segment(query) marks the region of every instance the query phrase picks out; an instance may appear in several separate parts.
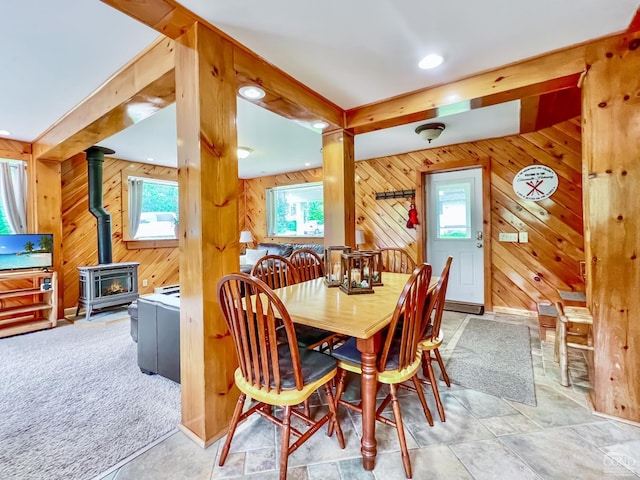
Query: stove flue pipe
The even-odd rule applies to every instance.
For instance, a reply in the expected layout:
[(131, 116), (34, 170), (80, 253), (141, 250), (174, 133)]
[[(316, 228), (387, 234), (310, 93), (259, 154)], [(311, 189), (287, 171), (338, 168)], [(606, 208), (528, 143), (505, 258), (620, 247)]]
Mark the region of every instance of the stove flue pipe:
[(112, 263), (112, 246), (111, 223), (111, 216), (106, 210), (103, 205), (103, 178), (102, 173), (105, 154), (112, 154), (116, 151), (106, 148), (97, 146), (93, 146), (86, 150), (88, 169), (88, 197), (89, 211), (97, 218), (98, 260), (99, 264), (107, 264)]

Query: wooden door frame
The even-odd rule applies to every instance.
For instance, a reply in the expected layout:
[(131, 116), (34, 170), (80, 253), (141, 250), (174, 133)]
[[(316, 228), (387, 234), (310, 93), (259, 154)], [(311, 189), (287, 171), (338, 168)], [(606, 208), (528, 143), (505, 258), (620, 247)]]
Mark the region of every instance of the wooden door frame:
[(434, 173), (440, 173), (482, 168), (483, 227), (484, 273), (484, 306), (486, 311), (492, 311), (492, 274), (491, 251), (491, 190), (490, 186), (491, 168), (490, 158), (485, 158), (446, 162), (421, 166), (416, 171), (416, 207), (423, 220), (417, 227), (417, 258), (419, 263), (423, 262), (426, 256), (428, 215), (427, 202), (425, 195), (427, 176)]

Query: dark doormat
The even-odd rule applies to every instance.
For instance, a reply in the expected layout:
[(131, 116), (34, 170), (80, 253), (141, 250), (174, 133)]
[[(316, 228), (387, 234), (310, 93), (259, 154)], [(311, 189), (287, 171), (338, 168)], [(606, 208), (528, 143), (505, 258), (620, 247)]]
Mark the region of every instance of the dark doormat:
[(466, 303), (462, 302), (450, 301), (445, 301), (444, 310), (478, 315), (482, 315), (484, 312), (484, 305), (480, 304)]

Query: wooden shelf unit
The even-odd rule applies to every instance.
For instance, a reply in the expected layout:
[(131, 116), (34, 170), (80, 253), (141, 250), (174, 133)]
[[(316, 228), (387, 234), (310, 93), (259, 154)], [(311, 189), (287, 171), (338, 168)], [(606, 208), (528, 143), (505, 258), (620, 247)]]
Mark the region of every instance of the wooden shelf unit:
[[(51, 328), (57, 326), (57, 273), (52, 271), (32, 270), (34, 271), (8, 272), (0, 272), (0, 338), (43, 329)], [(41, 285), (47, 277), (51, 282), (51, 288), (47, 290), (41, 290)]]

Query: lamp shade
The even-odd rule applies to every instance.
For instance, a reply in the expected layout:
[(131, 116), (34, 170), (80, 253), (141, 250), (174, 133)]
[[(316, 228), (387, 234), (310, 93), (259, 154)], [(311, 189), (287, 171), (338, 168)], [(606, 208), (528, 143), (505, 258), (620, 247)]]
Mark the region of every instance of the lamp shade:
[(253, 242), (253, 237), (251, 231), (250, 231), (244, 230), (246, 231), (241, 231), (240, 236), (239, 242), (242, 243), (248, 243)]
[(357, 245), (360, 245), (366, 243), (365, 238), (364, 231), (362, 230), (356, 230), (356, 238), (355, 240)]

